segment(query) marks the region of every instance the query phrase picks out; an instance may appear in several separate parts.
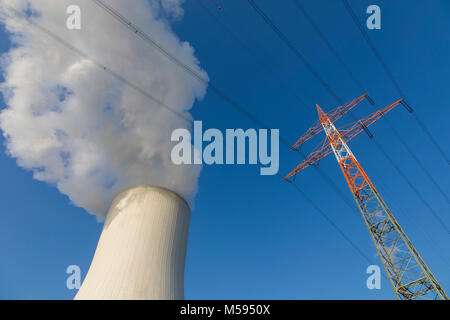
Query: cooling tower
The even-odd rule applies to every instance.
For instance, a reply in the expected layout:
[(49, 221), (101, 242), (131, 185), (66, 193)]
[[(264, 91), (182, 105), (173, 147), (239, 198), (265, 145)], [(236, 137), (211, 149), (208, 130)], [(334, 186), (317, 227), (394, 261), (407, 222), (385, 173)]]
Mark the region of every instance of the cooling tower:
[(76, 299), (184, 299), (184, 271), (190, 214), (190, 209), (185, 200), (175, 193), (167, 189), (154, 186), (142, 185), (123, 190), (117, 194), (112, 201), (92, 262), (84, 281), (75, 298)]

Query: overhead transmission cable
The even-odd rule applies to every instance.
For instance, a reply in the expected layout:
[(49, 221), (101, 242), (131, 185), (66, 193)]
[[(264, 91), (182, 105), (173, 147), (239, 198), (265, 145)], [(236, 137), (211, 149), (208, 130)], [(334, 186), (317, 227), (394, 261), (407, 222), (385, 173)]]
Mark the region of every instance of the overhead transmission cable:
[[(336, 100), (339, 104), (343, 104), (342, 100), (320, 76), (309, 62), (284, 34), (272, 21), (261, 8), (259, 8), (253, 0), (247, 0), (251, 6), (271, 28), (294, 54), (310, 71), (322, 85)], [(367, 128), (365, 128), (365, 132), (384, 156), (394, 168), (407, 183), (408, 185), (423, 203), (427, 208), (436, 220), (449, 235), (450, 233), (450, 229), (420, 193), (417, 188), (416, 189), (407, 177), (395, 163), (391, 157), (389, 157), (384, 149), (376, 140)], [(350, 111), (349, 114), (356, 122), (357, 118)]]
[(356, 85), (359, 90), (363, 92), (367, 92), (361, 82), (357, 78), (354, 74), (349, 67), (340, 56), (314, 21), (309, 15), (308, 13), (301, 4), (299, 0), (293, 0), (294, 5), (300, 10), (308, 22), (313, 28), (335, 57), (344, 68), (352, 80)]
[[(218, 24), (243, 48), (245, 49), (252, 58), (252, 60), (258, 64), (263, 68), (269, 73), (275, 76), (279, 81), (285, 85), (285, 87), (293, 89), (287, 81), (281, 76), (270, 66), (260, 59), (245, 41), (243, 40), (224, 23), (217, 15), (212, 13), (210, 9), (203, 3), (203, 0), (197, 0), (196, 3)], [(297, 94), (294, 90), (291, 91), (300, 103), (303, 108), (309, 112), (314, 116), (316, 115), (312, 109), (307, 107), (305, 102), (302, 97)]]
[[(54, 33), (33, 20), (32, 18), (24, 14), (20, 11), (8, 5), (3, 3), (3, 6), (20, 18), (24, 20), (32, 26), (74, 52), (81, 57), (91, 61), (95, 66), (122, 82), (144, 96), (155, 102), (160, 106), (189, 123), (193, 124), (193, 120), (189, 119), (146, 91), (137, 85), (131, 82), (99, 61), (73, 46)], [(373, 263), (354, 242), (321, 210), (313, 200), (306, 196), (297, 185), (294, 185), (296, 190), (301, 194), (303, 198), (315, 208), (325, 219), (332, 227), (336, 229), (341, 236), (366, 260), (370, 263)], [(283, 178), (280, 174), (276, 174), (280, 177)]]
[(300, 51), (295, 47), (292, 43), (276, 25), (272, 21), (253, 0), (248, 0), (248, 2), (251, 6), (260, 16), (272, 29), (277, 35), (293, 53), (296, 57), (302, 61), (302, 62), (307, 68), (321, 84), (329, 93), (332, 97), (333, 96), (338, 103), (342, 105), (343, 101), (330, 86), (326, 83)]
[[(354, 23), (360, 32), (373, 53), (383, 68), (388, 77), (402, 98), (406, 100), (406, 96), (395, 78), (373, 43), (367, 33), (362, 26), (348, 2), (347, 0), (341, 0), (345, 8), (351, 17)], [(443, 149), (437, 141), (433, 136), (430, 131), (415, 112), (413, 108), (406, 101), (406, 106), (408, 111), (412, 114), (414, 118), (422, 130), (427, 136), (432, 143), (436, 148), (440, 154), (447, 164), (450, 164), (449, 159)]]

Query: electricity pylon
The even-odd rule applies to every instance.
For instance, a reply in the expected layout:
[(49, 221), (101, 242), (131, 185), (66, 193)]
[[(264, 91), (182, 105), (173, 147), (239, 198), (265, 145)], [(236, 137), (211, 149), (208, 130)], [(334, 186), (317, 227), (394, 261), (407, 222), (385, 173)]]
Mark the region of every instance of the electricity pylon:
[(363, 218), (394, 291), (397, 299), (407, 300), (420, 299), (439, 299), (448, 300), (448, 296), (440, 285), (400, 226), (373, 184), (346, 143), (363, 130), (368, 131), (367, 127), (398, 105), (404, 102), (401, 99), (365, 118), (359, 120), (340, 130), (336, 129), (334, 122), (368, 96), (366, 94), (354, 100), (347, 105), (341, 106), (326, 114), (317, 104), (319, 119), (290, 149), (297, 150), (304, 142), (323, 130), (327, 135), (319, 146), (300, 164), (284, 178), (288, 180), (302, 170), (318, 161), (333, 151)]

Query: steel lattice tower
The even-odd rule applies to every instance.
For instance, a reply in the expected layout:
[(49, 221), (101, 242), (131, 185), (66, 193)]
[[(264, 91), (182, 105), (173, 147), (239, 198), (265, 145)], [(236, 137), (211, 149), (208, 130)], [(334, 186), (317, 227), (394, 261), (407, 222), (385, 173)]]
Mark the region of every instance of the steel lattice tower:
[(346, 142), (373, 123), (403, 101), (400, 100), (378, 111), (366, 118), (357, 121), (348, 128), (340, 131), (336, 128), (332, 120), (336, 120), (362, 100), (368, 96), (364, 95), (345, 106), (341, 106), (327, 114), (317, 105), (319, 120), (306, 134), (297, 141), (291, 149), (296, 149), (304, 142), (322, 130), (327, 134), (321, 145), (284, 179), (288, 179), (333, 151), (335, 156), (360, 211), (397, 298), (402, 300), (425, 299), (443, 299), (448, 300), (448, 296), (440, 285), (400, 226), (373, 184), (349, 148)]

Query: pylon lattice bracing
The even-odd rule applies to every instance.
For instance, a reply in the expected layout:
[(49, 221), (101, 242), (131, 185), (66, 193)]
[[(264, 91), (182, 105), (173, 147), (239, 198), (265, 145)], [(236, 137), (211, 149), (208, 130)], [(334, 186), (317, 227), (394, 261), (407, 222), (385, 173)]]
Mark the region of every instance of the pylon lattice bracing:
[[(447, 295), (427, 266), (402, 229), (346, 143), (348, 141), (403, 101), (399, 100), (367, 117), (356, 122), (348, 128), (341, 131), (337, 129), (331, 119), (336, 120), (335, 109), (326, 115), (318, 105), (319, 121), (327, 137), (319, 147), (289, 174), (284, 179), (289, 179), (305, 168), (313, 164), (333, 151), (359, 209), (392, 286), (397, 299), (407, 300), (422, 299), (448, 299)], [(321, 131), (316, 124), (305, 135), (307, 139), (300, 138), (291, 149), (297, 149), (305, 141), (310, 138), (312, 133), (316, 134)], [(347, 111), (354, 107), (353, 102), (358, 103), (368, 95), (365, 95), (350, 102), (351, 108), (341, 108)]]

